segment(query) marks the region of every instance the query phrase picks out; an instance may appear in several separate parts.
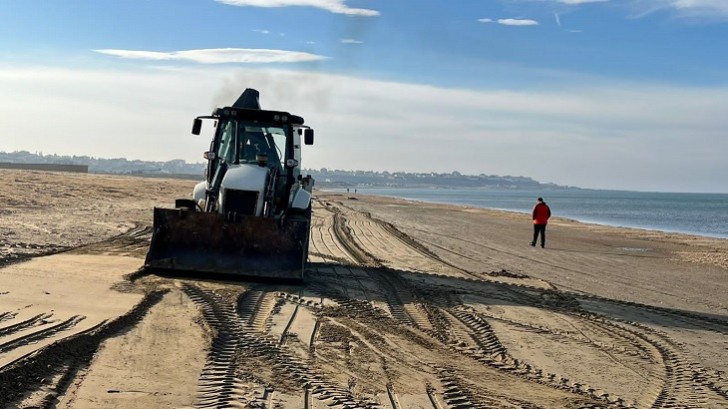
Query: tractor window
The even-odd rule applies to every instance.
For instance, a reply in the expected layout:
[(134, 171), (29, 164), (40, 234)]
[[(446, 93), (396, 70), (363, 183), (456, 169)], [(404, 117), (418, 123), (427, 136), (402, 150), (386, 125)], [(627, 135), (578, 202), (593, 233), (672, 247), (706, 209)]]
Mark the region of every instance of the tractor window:
[(220, 129), (221, 135), (217, 153), (218, 158), (224, 162), (230, 164), (235, 162), (235, 146), (234, 142), (236, 125), (234, 121), (227, 121), (224, 126)]
[(266, 138), (270, 141), (268, 142), (275, 147), (275, 155), (273, 159), (285, 166), (285, 160), (286, 138), (285, 129), (277, 127), (267, 128)]
[(257, 162), (256, 155), (260, 153), (268, 155), (268, 167), (278, 167), (281, 169), (285, 160), (286, 134), (286, 129), (279, 126), (268, 126), (258, 123), (241, 123), (239, 135), (241, 143), (239, 153), (240, 162), (246, 163)]
[(270, 157), (270, 153), (269, 155), (270, 148), (262, 131), (248, 128), (243, 132), (240, 133), (241, 137), (240, 158), (240, 162), (256, 162), (256, 156), (259, 154), (266, 154)]

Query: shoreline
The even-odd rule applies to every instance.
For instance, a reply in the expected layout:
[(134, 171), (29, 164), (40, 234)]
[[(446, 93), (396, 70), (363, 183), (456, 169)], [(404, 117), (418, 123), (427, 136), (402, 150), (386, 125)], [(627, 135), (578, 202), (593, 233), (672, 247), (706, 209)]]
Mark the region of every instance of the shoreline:
[(391, 224), (445, 260), (453, 260), (470, 271), (485, 275), (491, 272), (504, 270), (546, 281), (555, 287), (588, 293), (602, 297), (703, 312), (717, 312), (728, 315), (728, 240), (693, 235), (592, 224), (556, 217), (548, 224), (546, 249), (534, 248), (528, 245), (532, 237), (531, 222), (529, 216), (519, 213), (477, 207), (414, 201), (386, 196), (367, 195), (360, 193), (355, 197), (344, 194), (319, 191), (315, 196), (324, 201), (338, 201), (353, 209), (371, 214), (372, 218)]
[[(559, 223), (576, 228), (580, 226), (589, 231), (600, 231), (604, 230), (616, 233), (623, 233), (633, 236), (642, 236), (649, 237), (653, 239), (672, 240), (677, 240), (688, 242), (708, 242), (715, 241), (716, 244), (725, 244), (728, 249), (728, 238), (678, 231), (671, 231), (639, 227), (627, 226), (623, 226), (599, 222), (579, 220), (575, 218), (560, 216), (552, 216), (549, 221), (549, 225)], [(480, 210), (488, 212), (492, 212), (496, 215), (501, 214), (510, 218), (515, 216), (520, 219), (524, 219), (520, 216), (529, 216), (531, 213), (514, 210), (498, 208), (482, 207), (470, 204), (448, 203), (383, 195), (360, 193), (356, 195), (363, 195), (386, 200), (399, 200), (411, 203), (414, 205), (434, 205), (447, 207), (451, 206), (455, 208), (467, 210)], [(326, 195), (329, 194), (340, 195), (342, 192), (322, 191), (317, 191)], [(351, 196), (354, 200), (359, 199), (355, 196)]]
[[(641, 230), (648, 232), (657, 232), (669, 234), (679, 234), (683, 235), (722, 240), (728, 240), (728, 234), (724, 235), (693, 231), (674, 229), (675, 230), (661, 228), (654, 226), (645, 226), (631, 225), (627, 223), (621, 224), (590, 219), (581, 218), (570, 216), (553, 216), (565, 220), (569, 220), (580, 223), (609, 227), (628, 229)], [(374, 193), (367, 193), (366, 190), (357, 192), (356, 194), (338, 190), (322, 189), (318, 192), (327, 193), (346, 194), (353, 195), (366, 195), (387, 198), (393, 198), (420, 203), (426, 203), (448, 205), (463, 207), (468, 207), (520, 214), (529, 214), (529, 212), (524, 210), (481, 206), (472, 204), (432, 200)]]

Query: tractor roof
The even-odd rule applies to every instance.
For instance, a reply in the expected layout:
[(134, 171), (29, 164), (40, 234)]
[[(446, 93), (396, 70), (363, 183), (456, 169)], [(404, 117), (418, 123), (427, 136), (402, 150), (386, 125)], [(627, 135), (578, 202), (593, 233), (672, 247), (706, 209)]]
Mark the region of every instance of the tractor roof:
[(296, 125), (301, 125), (305, 122), (302, 117), (282, 111), (275, 111), (255, 109), (249, 109), (234, 107), (226, 107), (216, 109), (213, 114), (215, 117), (226, 118), (233, 118), (247, 120), (254, 120), (258, 121), (288, 123)]

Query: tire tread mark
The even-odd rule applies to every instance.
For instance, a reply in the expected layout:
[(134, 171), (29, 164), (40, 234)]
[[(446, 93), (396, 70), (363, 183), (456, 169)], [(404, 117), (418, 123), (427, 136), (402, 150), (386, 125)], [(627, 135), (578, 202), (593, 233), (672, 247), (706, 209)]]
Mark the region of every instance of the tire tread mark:
[(346, 230), (346, 220), (342, 215), (340, 210), (327, 202), (323, 203), (325, 208), (333, 214), (333, 220), (332, 225), (328, 228), (329, 234), (334, 240), (334, 241), (341, 252), (349, 256), (350, 259), (359, 264), (364, 264), (368, 261), (360, 251), (356, 247), (351, 245), (352, 241), (346, 238), (350, 234), (350, 230)]
[(391, 404), (392, 408), (393, 409), (402, 409), (402, 407), (400, 404), (395, 392), (394, 388), (392, 384), (387, 384), (386, 387), (387, 394)]
[[(327, 403), (331, 408), (338, 409), (348, 408), (357, 409), (366, 409), (372, 407), (369, 403), (357, 400), (347, 388), (333, 385), (322, 376), (316, 373), (305, 363), (288, 351), (285, 346), (281, 346), (267, 338), (250, 331), (246, 327), (247, 314), (240, 311), (235, 311), (235, 307), (212, 291), (189, 286), (184, 289), (188, 294), (193, 294), (192, 300), (202, 305), (203, 317), (210, 320), (212, 326), (221, 328), (236, 340), (238, 355), (243, 352), (253, 356), (261, 358), (270, 364), (273, 371), (286, 376), (296, 381), (304, 388), (309, 388), (312, 396)], [(226, 394), (223, 389), (210, 387), (204, 400), (213, 406), (217, 402), (222, 408), (230, 405), (231, 394)], [(230, 357), (224, 357), (226, 361), (219, 364), (237, 368), (237, 363)], [(274, 390), (275, 385), (267, 385)], [(241, 397), (234, 397), (240, 401)], [(233, 389), (229, 386), (227, 390)]]
[(431, 404), (433, 409), (444, 409), (440, 403), (439, 398), (438, 400), (437, 395), (434, 387), (428, 382), (426, 386), (426, 393)]
[(603, 326), (622, 335), (645, 343), (655, 350), (663, 366), (664, 378), (657, 391), (653, 391), (648, 403), (651, 409), (660, 409), (692, 407), (700, 407), (705, 406), (702, 398), (697, 395), (695, 386), (700, 385), (706, 386), (712, 390), (708, 384), (702, 381), (701, 374), (707, 371), (699, 365), (685, 360), (686, 354), (679, 345), (664, 333), (646, 325), (635, 322), (614, 322), (595, 314), (590, 314), (592, 324)]
[(79, 315), (75, 315), (55, 325), (49, 327), (14, 339), (1, 344), (0, 345), (0, 353), (4, 353), (10, 350), (51, 337), (60, 332), (70, 329), (86, 318), (85, 316)]
[(456, 371), (452, 368), (436, 368), (438, 371), (438, 378), (443, 388), (443, 398), (449, 407), (453, 409), (499, 409), (503, 407), (500, 403), (489, 397), (477, 396), (475, 392), (470, 390), (467, 385), (460, 377), (456, 375)]
[(545, 373), (541, 370), (510, 355), (507, 350), (500, 342), (488, 323), (477, 311), (463, 305), (459, 305), (448, 309), (449, 313), (464, 325), (471, 331), (470, 335), (479, 348), (474, 349), (457, 346), (452, 346), (455, 350), (476, 360), (486, 365), (531, 381), (583, 396), (599, 402), (594, 404), (622, 408), (627, 407), (624, 399), (605, 393), (597, 395), (596, 390), (577, 383), (571, 383), (569, 379), (550, 373)]
[[(554, 336), (561, 340), (567, 339), (573, 342), (595, 348), (608, 353), (615, 353), (644, 360), (648, 360), (652, 357), (646, 349), (637, 346), (632, 350), (612, 344), (592, 340), (583, 335), (579, 336), (576, 332), (560, 330), (538, 325), (531, 324), (486, 313), (482, 311), (477, 311), (481, 316), (518, 328), (522, 330), (547, 336)], [(613, 337), (614, 333), (607, 333)]]
[(294, 310), (291, 315), (291, 316), (281, 334), (279, 342), (279, 345), (285, 345), (288, 334), (289, 331), (297, 315), (300, 305), (301, 304), (296, 304)]
[(43, 389), (44, 379), (63, 368), (67, 368), (64, 374), (53, 389), (48, 391), (48, 396), (40, 407), (45, 408), (55, 408), (56, 396), (60, 396), (66, 391), (73, 381), (78, 371), (89, 365), (94, 355), (103, 340), (116, 335), (138, 322), (149, 310), (161, 300), (168, 290), (148, 292), (141, 301), (125, 314), (109, 321), (104, 321), (88, 329), (73, 334), (29, 353), (7, 364), (0, 369), (0, 407), (16, 407), (16, 400), (35, 390)]
[(257, 286), (241, 294), (238, 300), (238, 306), (239, 318), (243, 320), (244, 325), (249, 328), (259, 332), (265, 332), (268, 326), (268, 323), (274, 303), (268, 295), (270, 294), (268, 290), (265, 286)]
[(4, 327), (0, 329), (0, 337), (7, 336), (24, 329), (30, 327), (37, 325), (42, 322), (50, 318), (54, 314), (50, 313), (42, 313), (21, 322)]
[[(402, 301), (401, 294), (414, 298), (407, 287), (393, 269), (385, 274), (379, 270), (364, 267), (364, 271), (384, 289), (384, 296), (391, 313), (394, 318), (405, 324), (418, 327), (422, 329), (431, 329), (432, 327), (426, 315), (415, 311), (410, 312)], [(359, 246), (352, 236), (351, 229), (346, 226), (346, 218), (338, 208), (334, 215), (334, 230), (338, 240), (342, 243), (361, 265), (381, 268), (383, 262)], [(414, 305), (410, 308), (417, 310), (418, 306)], [(357, 278), (358, 283), (363, 287)]]
[(197, 408), (212, 408), (225, 407), (236, 401), (245, 401), (244, 397), (236, 393), (236, 386), (243, 381), (237, 375), (237, 357), (240, 346), (237, 335), (228, 323), (230, 319), (235, 319), (235, 311), (228, 305), (215, 292), (207, 292), (197, 287), (187, 284), (183, 286), (183, 290), (193, 302), (200, 306), (203, 317), (215, 331), (215, 335), (212, 340), (206, 363), (198, 379), (198, 393), (196, 403)]
[(15, 312), (2, 312), (4, 313), (0, 313), (0, 322), (2, 322), (13, 319), (18, 314)]
[(359, 265), (380, 267), (382, 262), (369, 254), (358, 246), (352, 236), (351, 229), (346, 225), (347, 221), (341, 212), (334, 212), (334, 233), (337, 239), (342, 245), (346, 251)]
[[(332, 260), (344, 265), (348, 265), (351, 264), (351, 258), (339, 257), (334, 254), (339, 253), (348, 254), (341, 246), (333, 232), (332, 219), (331, 217), (327, 217), (320, 225), (318, 223), (314, 225), (317, 235), (313, 235), (312, 237), (318, 237), (320, 240), (311, 240), (314, 250), (312, 254), (322, 258), (325, 260)], [(333, 213), (327, 208), (327, 204), (317, 201), (318, 204), (328, 213)], [(333, 251), (329, 245), (329, 241), (325, 238), (329, 237), (338, 251)], [(323, 254), (324, 250), (329, 254)], [(331, 223), (326, 222), (331, 221)]]
[(314, 327), (312, 331), (309, 343), (309, 352), (312, 353), (315, 351), (315, 344), (316, 338), (320, 329), (321, 321), (320, 317), (317, 317)]

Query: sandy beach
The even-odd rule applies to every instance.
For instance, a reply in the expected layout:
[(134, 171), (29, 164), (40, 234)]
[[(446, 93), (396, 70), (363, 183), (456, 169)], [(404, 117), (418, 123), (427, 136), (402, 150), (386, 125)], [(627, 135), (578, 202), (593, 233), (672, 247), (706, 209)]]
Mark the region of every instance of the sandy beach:
[(373, 196), (315, 192), (310, 250), (305, 284), (298, 286), (193, 277), (160, 277), (141, 270), (151, 235), (152, 207), (170, 207), (176, 198), (189, 196), (195, 181), (30, 171), (0, 170), (0, 264), (0, 407), (7, 408), (422, 408), (728, 408), (728, 240), (585, 224), (556, 217), (549, 223), (546, 249), (529, 246), (532, 230), (528, 215), (483, 209), (422, 203)]

